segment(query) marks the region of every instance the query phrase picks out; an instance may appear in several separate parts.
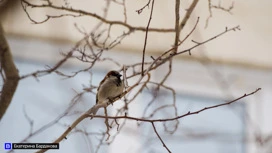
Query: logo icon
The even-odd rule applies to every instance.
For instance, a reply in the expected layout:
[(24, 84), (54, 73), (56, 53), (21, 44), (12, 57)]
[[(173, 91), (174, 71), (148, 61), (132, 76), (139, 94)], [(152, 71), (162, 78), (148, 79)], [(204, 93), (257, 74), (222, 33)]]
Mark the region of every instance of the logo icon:
[(4, 146), (5, 150), (9, 150), (12, 149), (12, 144), (10, 143), (5, 143)]

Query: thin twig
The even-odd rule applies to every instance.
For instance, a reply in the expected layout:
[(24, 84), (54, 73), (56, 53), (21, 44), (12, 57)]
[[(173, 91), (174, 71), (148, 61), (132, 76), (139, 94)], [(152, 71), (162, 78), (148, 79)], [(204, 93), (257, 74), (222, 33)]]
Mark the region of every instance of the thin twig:
[(165, 147), (168, 152), (171, 153), (171, 152), (162, 139), (158, 133), (154, 124), (154, 122), (151, 122), (153, 128), (155, 133), (156, 133), (157, 136), (160, 140), (163, 145), (163, 147)]
[(156, 0), (152, 0), (152, 5), (149, 19), (146, 29), (145, 38), (143, 51), (142, 60), (142, 76), (144, 76), (144, 68), (145, 54), (147, 42), (148, 33), (150, 24), (152, 17), (154, 5), (154, 1)]
[(188, 37), (195, 31), (196, 27), (199, 22), (199, 17), (198, 17), (196, 22), (193, 28), (189, 33), (184, 39), (180, 41), (178, 45), (181, 45), (184, 41), (185, 43), (185, 39), (186, 41)]
[(212, 4), (211, 0), (208, 0), (208, 7), (209, 15), (206, 20), (205, 26), (205, 30), (208, 26), (210, 18), (212, 18), (213, 14), (212, 9), (216, 9), (221, 10), (225, 12), (229, 12), (227, 13), (232, 14), (231, 11), (234, 7), (234, 0), (231, 5), (227, 8), (221, 6), (221, 2), (219, 0), (219, 4), (216, 6), (217, 5), (212, 5)]
[(149, 7), (149, 5), (151, 1), (152, 0), (150, 0), (146, 3), (148, 4), (146, 4), (141, 8), (135, 11), (139, 14), (141, 14), (143, 10), (147, 7)]

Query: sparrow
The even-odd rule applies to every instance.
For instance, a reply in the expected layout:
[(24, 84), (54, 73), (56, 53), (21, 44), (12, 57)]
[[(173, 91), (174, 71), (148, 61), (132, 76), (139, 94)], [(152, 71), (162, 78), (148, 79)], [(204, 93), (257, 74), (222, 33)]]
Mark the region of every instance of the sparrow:
[(101, 81), (97, 90), (96, 99), (96, 104), (99, 104), (107, 101), (112, 102), (113, 98), (117, 97), (118, 96), (123, 92), (124, 88), (124, 84), (120, 77), (122, 76), (119, 72), (115, 71), (109, 71), (102, 81)]

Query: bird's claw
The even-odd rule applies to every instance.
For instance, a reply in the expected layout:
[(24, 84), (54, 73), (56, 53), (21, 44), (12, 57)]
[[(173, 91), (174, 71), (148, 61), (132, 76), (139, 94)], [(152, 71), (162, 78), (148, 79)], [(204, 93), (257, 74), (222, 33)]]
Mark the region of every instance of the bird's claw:
[(114, 103), (113, 99), (109, 98), (108, 99), (107, 105), (111, 105), (109, 104), (113, 105), (113, 101)]

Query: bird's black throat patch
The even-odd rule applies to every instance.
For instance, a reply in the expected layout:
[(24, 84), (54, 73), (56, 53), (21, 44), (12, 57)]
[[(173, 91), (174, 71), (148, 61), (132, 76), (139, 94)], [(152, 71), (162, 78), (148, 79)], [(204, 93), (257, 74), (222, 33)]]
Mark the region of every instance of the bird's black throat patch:
[(120, 86), (121, 85), (121, 81), (120, 77), (117, 77), (116, 84), (117, 82), (117, 86)]

